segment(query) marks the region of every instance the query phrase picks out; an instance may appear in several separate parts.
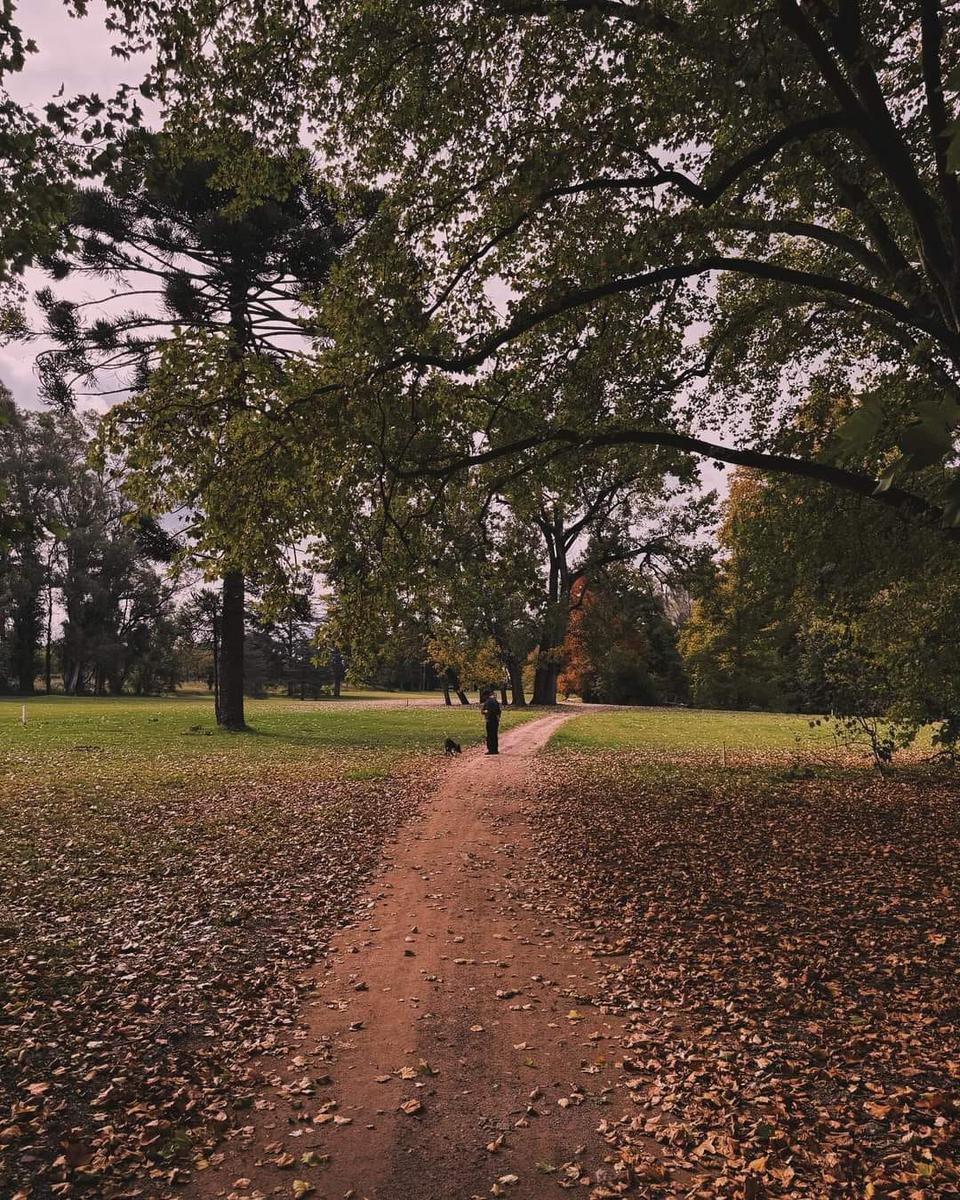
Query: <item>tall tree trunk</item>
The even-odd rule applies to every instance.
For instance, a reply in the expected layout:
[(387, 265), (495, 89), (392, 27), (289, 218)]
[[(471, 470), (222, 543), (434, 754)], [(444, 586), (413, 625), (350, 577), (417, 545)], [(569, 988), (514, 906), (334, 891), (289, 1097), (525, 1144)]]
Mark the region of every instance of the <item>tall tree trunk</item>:
[(11, 665), (19, 693), (30, 695), (34, 694), (38, 650), (42, 628), (42, 603), (43, 573), (41, 561), (34, 546), (23, 546), (23, 557), (17, 582), (13, 618), (13, 652)]
[(222, 714), (220, 676), (220, 621), (219, 616), (214, 616), (211, 624), (212, 628), (212, 676), (211, 680), (215, 706), (215, 718), (218, 726), (221, 722)]
[(566, 560), (567, 538), (561, 511), (541, 513), (540, 525), (549, 557), (548, 592), (548, 604), (545, 612), (539, 641), (532, 700), (533, 705), (555, 706), (557, 702), (557, 684), (560, 671), (560, 651), (565, 639), (569, 621), (570, 601), (570, 578)]
[[(220, 697), (218, 724), (227, 730), (241, 731), (246, 729), (244, 709), (244, 602), (245, 582), (243, 572), (230, 570), (225, 573), (223, 580), (220, 644)], [(233, 337), (230, 355), (237, 363), (241, 363), (248, 344), (246, 277), (240, 264), (234, 260), (228, 300), (229, 319)], [(242, 382), (238, 399), (243, 403)]]
[(442, 691), (443, 691), (444, 702), (446, 706), (452, 706), (451, 692), (449, 682), (445, 675), (441, 680)]
[(509, 704), (507, 689), (505, 686), (501, 685), (500, 689), (501, 701), (502, 706), (505, 707)]
[(569, 619), (569, 596), (564, 592), (547, 613), (538, 648), (532, 699), (534, 705), (557, 705), (557, 687), (562, 657), (561, 651), (566, 635)]
[(14, 644), (11, 664), (18, 691), (23, 694), (31, 695), (35, 692), (36, 654), (40, 630), (40, 614), (35, 598), (26, 595), (18, 605), (14, 617)]
[(532, 702), (535, 705), (555, 706), (557, 702), (557, 684), (559, 673), (559, 664), (548, 661), (536, 667)]
[(244, 713), (244, 604), (245, 584), (243, 572), (230, 570), (223, 577), (219, 675), (220, 702), (217, 719), (220, 726), (228, 730), (241, 731), (246, 728)]
[(64, 693), (67, 695), (73, 695), (77, 694), (79, 682), (79, 675), (80, 669), (78, 664), (71, 663), (65, 658), (63, 666), (63, 681)]
[(52, 629), (53, 611), (52, 588), (48, 579), (46, 594), (46, 618), (44, 664), (44, 671), (45, 691), (47, 695), (51, 694), (52, 686)]
[(523, 677), (523, 665), (515, 659), (509, 659), (507, 665), (509, 676), (513, 707), (526, 707), (526, 702)]
[(331, 655), (331, 667), (333, 686), (333, 694), (334, 698), (340, 698), (342, 687), (346, 672), (344, 660), (343, 656), (339, 649), (335, 648)]
[(286, 644), (287, 651), (286, 662), (287, 686), (287, 694), (288, 698), (293, 698), (296, 694), (295, 662), (294, 647), (294, 633), (292, 625), (292, 621), (288, 620), (286, 632), (287, 639)]

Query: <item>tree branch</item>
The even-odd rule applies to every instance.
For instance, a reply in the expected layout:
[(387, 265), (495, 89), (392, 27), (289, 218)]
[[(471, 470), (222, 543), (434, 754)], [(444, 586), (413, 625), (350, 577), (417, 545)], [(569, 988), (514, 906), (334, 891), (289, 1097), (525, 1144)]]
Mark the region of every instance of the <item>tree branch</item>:
[(942, 237), (936, 208), (919, 175), (901, 134), (891, 115), (879, 83), (869, 64), (869, 54), (860, 34), (859, 21), (848, 19), (839, 23), (827, 13), (839, 52), (853, 82), (848, 80), (816, 26), (807, 17), (797, 0), (779, 0), (779, 9), (783, 23), (804, 45), (825, 82), (856, 126), (860, 136), (878, 166), (902, 200), (916, 227), (924, 259), (941, 288), (950, 286), (950, 257)]
[(762, 218), (732, 218), (721, 222), (721, 227), (747, 232), (779, 234), (813, 240), (841, 251), (878, 276), (889, 276), (896, 284), (897, 278), (893, 276), (881, 256), (857, 239), (841, 232), (815, 223), (796, 220), (769, 220)]
[(486, 337), (473, 349), (454, 355), (411, 353), (392, 360), (378, 369), (377, 374), (408, 366), (432, 367), (451, 372), (469, 372), (475, 370), (504, 345), (556, 317), (610, 297), (627, 294), (665, 282), (690, 278), (716, 271), (723, 271), (779, 282), (810, 291), (841, 296), (882, 312), (905, 324), (919, 329), (942, 344), (955, 357), (960, 357), (960, 336), (939, 321), (871, 288), (847, 280), (749, 259), (718, 255), (655, 269), (590, 287), (572, 290), (549, 301), (539, 308), (520, 313), (505, 326)]
[(630, 23), (642, 29), (663, 34), (677, 34), (683, 28), (678, 21), (664, 13), (660, 12), (651, 4), (625, 3), (620, 0), (501, 0), (496, 5), (497, 10), (506, 15), (549, 16), (558, 11), (565, 11), (572, 14), (583, 13), (593, 13)]
[(664, 447), (772, 474), (782, 474), (814, 480), (872, 500), (938, 531), (950, 540), (960, 541), (960, 528), (943, 528), (943, 508), (917, 495), (895, 486), (878, 492), (879, 481), (866, 474), (810, 459), (746, 448), (728, 447), (674, 431), (621, 428), (593, 434), (565, 428), (559, 428), (467, 455), (433, 466), (426, 464), (396, 473), (400, 479), (434, 478), (444, 480), (471, 467), (480, 466), (554, 442), (560, 442), (579, 449), (581, 453), (618, 446), (641, 445)]
[[(921, 60), (927, 104), (927, 113), (934, 152), (939, 185), (948, 215), (955, 248), (960, 249), (960, 183), (948, 165), (948, 150), (951, 138), (950, 120), (944, 95), (941, 67), (943, 40), (943, 26), (940, 0), (919, 0), (921, 21)], [(954, 303), (958, 300), (957, 291), (960, 281), (954, 281)]]

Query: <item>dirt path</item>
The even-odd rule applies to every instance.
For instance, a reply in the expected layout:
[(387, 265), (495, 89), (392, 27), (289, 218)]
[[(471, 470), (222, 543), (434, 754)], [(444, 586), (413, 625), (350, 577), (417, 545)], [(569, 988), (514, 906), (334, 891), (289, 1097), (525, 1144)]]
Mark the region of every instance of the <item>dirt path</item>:
[(620, 1113), (615, 1070), (621, 1022), (586, 1005), (597, 974), (594, 962), (570, 932), (544, 920), (512, 895), (518, 861), (526, 855), (528, 830), (520, 810), (527, 784), (537, 767), (536, 755), (566, 716), (553, 714), (504, 734), (498, 759), (472, 751), (452, 763), (421, 821), (407, 829), (359, 909), (363, 915), (335, 937), (327, 963), (316, 972), (317, 997), (306, 1013), (297, 1048), (281, 1059), (262, 1060), (269, 1082), (245, 1132), (231, 1141), (186, 1191), (198, 1197), (297, 1195), (297, 1180), (314, 1186), (313, 1197), (383, 1200), (459, 1200), (499, 1193), (522, 1200), (561, 1195), (560, 1181), (586, 1195), (586, 1183), (610, 1176), (597, 1124)]

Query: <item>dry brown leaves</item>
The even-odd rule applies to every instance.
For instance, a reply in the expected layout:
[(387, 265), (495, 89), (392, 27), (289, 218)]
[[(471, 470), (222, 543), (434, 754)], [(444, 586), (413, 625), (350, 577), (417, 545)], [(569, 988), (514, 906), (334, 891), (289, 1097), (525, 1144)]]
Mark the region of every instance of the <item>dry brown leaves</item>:
[(243, 1124), (256, 1090), (250, 1056), (275, 1051), (298, 1016), (302, 988), (297, 975), (321, 954), (329, 931), (348, 914), (354, 895), (379, 858), (383, 841), (412, 811), (429, 784), (427, 778), (312, 783), (298, 780), (234, 782), (212, 793), (112, 795), (91, 788), (72, 799), (56, 786), (0, 802), (4, 833), (0, 855), (0, 1194), (4, 1196), (160, 1196), (189, 1179), (191, 1169), (229, 1128)]
[(960, 806), (956, 783), (934, 779), (880, 779), (865, 772), (826, 780), (787, 781), (755, 771), (718, 773), (644, 766), (624, 755), (561, 756), (549, 760), (532, 813), (539, 855), (528, 884), (534, 901), (591, 930), (608, 970), (603, 1000), (632, 1014), (622, 1067), (635, 1107), (602, 1125), (624, 1181), (599, 1195), (738, 1197), (894, 1197), (923, 1200), (960, 1194)]

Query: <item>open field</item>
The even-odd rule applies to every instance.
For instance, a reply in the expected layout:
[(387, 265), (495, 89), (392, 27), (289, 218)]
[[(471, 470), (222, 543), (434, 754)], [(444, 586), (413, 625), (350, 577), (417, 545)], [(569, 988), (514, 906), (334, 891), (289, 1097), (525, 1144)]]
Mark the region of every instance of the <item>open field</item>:
[(794, 714), (716, 711), (672, 707), (590, 712), (587, 705), (583, 716), (566, 723), (552, 740), (555, 747), (587, 750), (651, 748), (657, 750), (718, 750), (724, 745), (731, 749), (786, 750), (802, 747), (832, 745), (834, 740), (825, 726), (811, 728), (809, 718)]
[[(837, 726), (829, 721), (792, 713), (744, 712), (663, 707), (592, 711), (585, 705), (579, 716), (565, 724), (551, 740), (551, 749), (592, 753), (615, 751), (686, 765), (760, 767), (789, 764), (827, 769), (873, 763), (865, 740), (851, 744), (837, 739)], [(929, 734), (922, 731), (913, 747), (897, 756), (896, 762), (915, 762), (931, 753)]]
[[(496, 775), (487, 781), (490, 829), (465, 859), (461, 827), (432, 852), (449, 856), (452, 894), (465, 861), (481, 874), (483, 895), (506, 897), (556, 932), (555, 950), (587, 940), (606, 975), (598, 990), (575, 1001), (627, 1014), (625, 1045), (573, 1046), (572, 1079), (588, 1056), (619, 1072), (614, 1102), (587, 1116), (604, 1125), (609, 1157), (645, 1198), (867, 1196), (927, 1200), (959, 1194), (960, 1108), (955, 1085), (960, 1067), (958, 860), (960, 809), (950, 776), (831, 769), (831, 735), (796, 716), (667, 710), (574, 710), (545, 755), (527, 760), (525, 813), (509, 834), (516, 856), (488, 853), (501, 844)], [(483, 726), (476, 709), (271, 701), (249, 703), (250, 734), (216, 733), (208, 698), (78, 700), (30, 700), (23, 728), (19, 701), (0, 702), (0, 1195), (52, 1196), (206, 1196), (199, 1183), (263, 1103), (263, 1073), (302, 1078), (296, 1047), (283, 1055), (312, 998), (308, 970), (324, 957), (331, 933), (376, 901), (365, 889), (402, 826), (417, 834), (421, 806), (436, 786), (443, 736), (479, 742)], [(817, 779), (790, 778), (783, 768), (797, 757), (819, 763)], [(482, 773), (511, 761), (482, 758), (461, 764)], [(506, 711), (504, 729), (543, 713)], [(324, 1167), (319, 1159), (305, 1174), (322, 1190)], [(487, 930), (495, 912), (477, 909), (477, 928)], [(470, 789), (456, 794), (472, 813), (478, 802)]]
[[(345, 769), (383, 773), (406, 755), (440, 750), (447, 735), (467, 745), (482, 740), (484, 724), (476, 706), (389, 707), (274, 699), (247, 702), (248, 734), (230, 734), (217, 731), (210, 698), (72, 698), (55, 696), (27, 701), (27, 726), (21, 725), (21, 700), (0, 699), (0, 788), (35, 780), (64, 791), (90, 782), (103, 789), (112, 786), (177, 788), (221, 780), (310, 773), (315, 777), (340, 776)], [(502, 724), (505, 730), (530, 715), (506, 710)], [(350, 762), (330, 754), (333, 749), (349, 748)]]

